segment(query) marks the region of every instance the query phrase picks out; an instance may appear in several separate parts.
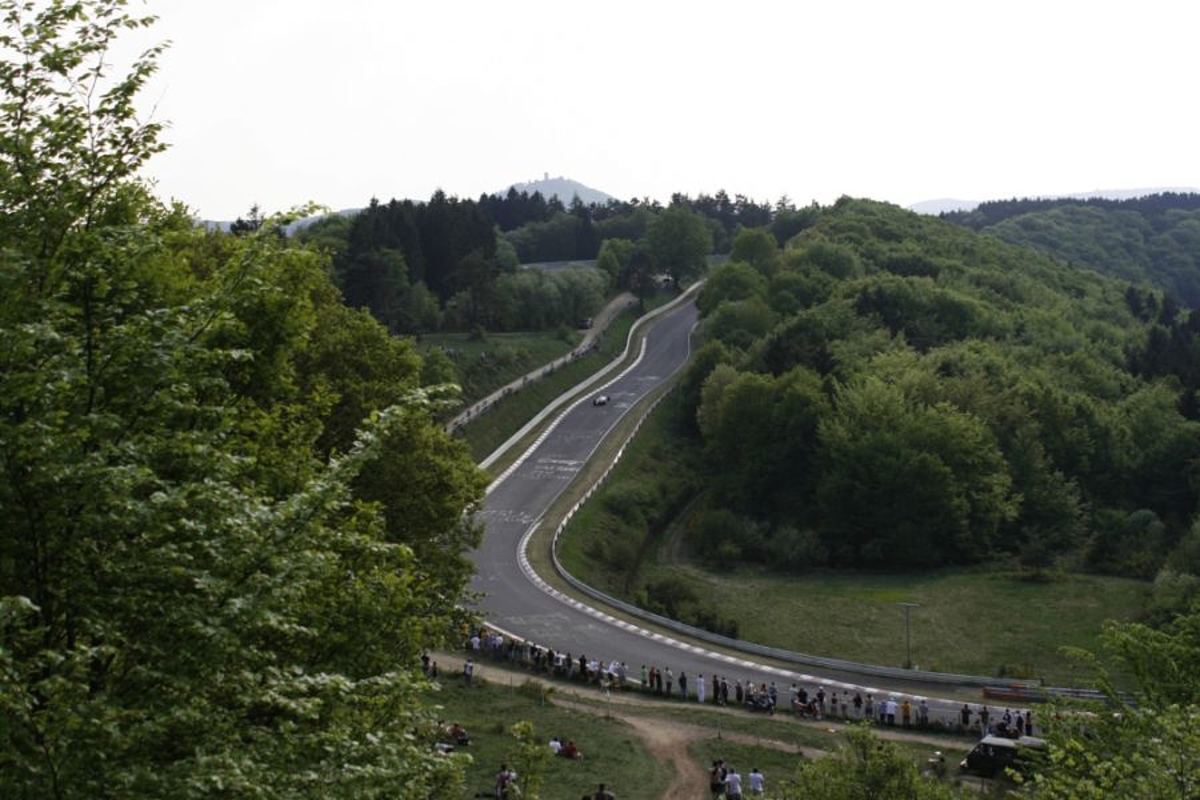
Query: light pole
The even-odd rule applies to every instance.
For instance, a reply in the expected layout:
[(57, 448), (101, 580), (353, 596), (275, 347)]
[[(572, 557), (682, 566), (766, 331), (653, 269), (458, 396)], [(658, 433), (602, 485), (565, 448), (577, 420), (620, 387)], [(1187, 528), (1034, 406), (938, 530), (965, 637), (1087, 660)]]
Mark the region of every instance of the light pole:
[(920, 606), (916, 603), (906, 602), (897, 603), (905, 609), (905, 628), (906, 654), (905, 669), (912, 669), (910, 626), (910, 615), (911, 609)]

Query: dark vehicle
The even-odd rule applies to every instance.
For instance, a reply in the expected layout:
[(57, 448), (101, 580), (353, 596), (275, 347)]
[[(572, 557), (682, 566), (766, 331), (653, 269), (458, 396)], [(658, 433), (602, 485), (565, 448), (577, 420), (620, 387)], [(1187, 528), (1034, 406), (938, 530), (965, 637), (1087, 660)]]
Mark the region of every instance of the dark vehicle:
[(960, 770), (973, 772), (985, 777), (992, 777), (1010, 768), (1020, 771), (1028, 760), (1031, 751), (1045, 750), (1046, 743), (1043, 739), (1023, 736), (1015, 739), (989, 735), (983, 738), (967, 755), (960, 764)]
[(771, 701), (769, 697), (764, 695), (752, 695), (746, 698), (746, 708), (753, 712), (763, 712), (773, 715), (775, 712), (775, 706)]
[(609, 396), (605, 394), (601, 394), (593, 398), (592, 403), (595, 406), (600, 406), (607, 405), (609, 401)]

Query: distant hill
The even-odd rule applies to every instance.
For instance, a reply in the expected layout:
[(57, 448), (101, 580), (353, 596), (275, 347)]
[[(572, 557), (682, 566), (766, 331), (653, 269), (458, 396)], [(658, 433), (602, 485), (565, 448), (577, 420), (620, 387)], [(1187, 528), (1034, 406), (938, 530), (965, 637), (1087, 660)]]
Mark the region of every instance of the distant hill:
[(945, 213), (961, 211), (970, 211), (979, 205), (979, 201), (947, 198), (941, 198), (932, 200), (922, 201), (909, 206), (908, 210), (921, 214), (935, 216)]
[(1088, 192), (1083, 192), (1060, 196), (1060, 198), (1122, 200), (1127, 200), (1150, 197), (1157, 195), (1188, 194), (1197, 194), (1200, 190), (1194, 187), (1158, 187), (1160, 188), (1136, 189), (1099, 190)]
[[(1029, 199), (986, 202), (969, 211), (945, 213), (944, 219), (1013, 244), (1034, 248), (1066, 262), (1091, 268), (1127, 282), (1156, 286), (1190, 308), (1200, 306), (1200, 193), (1165, 192), (1156, 194), (1101, 192), (1086, 198)], [(1128, 199), (1112, 199), (1117, 194), (1132, 194)]]
[(523, 183), (516, 183), (496, 193), (500, 196), (506, 195), (510, 188), (515, 189), (518, 193), (525, 192), (532, 194), (539, 191), (548, 201), (551, 197), (556, 197), (565, 205), (569, 206), (576, 195), (586, 205), (604, 205), (610, 200), (616, 199), (611, 195), (578, 182), (564, 177), (550, 178), (547, 173), (542, 179)]
[[(1126, 200), (1147, 197), (1162, 194), (1191, 194), (1200, 191), (1189, 187), (1165, 187), (1161, 188), (1101, 190), (1063, 194), (1035, 198), (1041, 200), (1050, 201), (1099, 199), (1108, 200)], [(1002, 200), (983, 201), (948, 198), (939, 198), (919, 202), (908, 206), (908, 210), (921, 214), (932, 215), (959, 212), (970, 212), (983, 203), (1007, 202)]]

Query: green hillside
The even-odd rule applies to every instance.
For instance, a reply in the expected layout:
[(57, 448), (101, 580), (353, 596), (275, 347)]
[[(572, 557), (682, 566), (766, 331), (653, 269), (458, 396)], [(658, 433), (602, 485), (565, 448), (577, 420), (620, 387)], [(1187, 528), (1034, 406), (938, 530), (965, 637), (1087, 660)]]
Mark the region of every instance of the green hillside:
[[(1015, 559), (1033, 575), (1055, 565), (1150, 579), (1167, 564), (1177, 573), (1200, 573), (1200, 530), (1191, 531), (1197, 500), (1193, 471), (1200, 444), (1189, 365), (1196, 363), (1196, 332), (1190, 316), (1176, 315), (1169, 326), (1145, 311), (1161, 297), (1127, 292), (1128, 285), (945, 222), (876, 202), (842, 199), (780, 253), (762, 231), (741, 233), (730, 262), (714, 270), (701, 296), (703, 345), (680, 390), (680, 426), (696, 451), (690, 478), (673, 464), (672, 485), (699, 487), (685, 525), (686, 548), (707, 564), (758, 564), (789, 573), (824, 567), (901, 571)], [(638, 521), (662, 519), (653, 499), (616, 487), (596, 525), (614, 552), (645, 552), (646, 527)], [(664, 491), (662, 500), (680, 508), (680, 499)]]
[(973, 211), (947, 214), (947, 219), (1015, 244), (1031, 247), (1076, 265), (1088, 267), (1128, 282), (1154, 286), (1189, 308), (1200, 304), (1200, 194), (1164, 193), (1130, 200), (1081, 199), (1001, 201), (983, 204)]

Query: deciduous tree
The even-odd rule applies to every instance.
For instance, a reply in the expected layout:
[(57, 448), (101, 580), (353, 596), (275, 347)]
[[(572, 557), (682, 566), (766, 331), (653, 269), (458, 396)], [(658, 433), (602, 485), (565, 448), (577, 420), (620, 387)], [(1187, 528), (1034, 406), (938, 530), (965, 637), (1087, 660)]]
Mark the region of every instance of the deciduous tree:
[(896, 744), (880, 739), (865, 728), (859, 727), (847, 730), (845, 744), (828, 757), (802, 763), (791, 782), (779, 782), (782, 787), (780, 796), (786, 800), (799, 800), (803, 798), (821, 798), (825, 800), (866, 800), (870, 798), (907, 798), (911, 800), (940, 800), (966, 796), (958, 790), (935, 779), (923, 779), (912, 759), (904, 754)]
[[(463, 453), (445, 441), (430, 418), (431, 396), (416, 385), (417, 363), (405, 346), (391, 351), (379, 328), (349, 332), (348, 343), (378, 346), (400, 373), (389, 382), (368, 363), (330, 365), (332, 339), (306, 350), (336, 295), (317, 256), (261, 229), (236, 237), (197, 230), (186, 210), (159, 206), (135, 177), (138, 167), (159, 148), (157, 127), (138, 124), (132, 98), (154, 68), (154, 50), (126, 76), (109, 80), (108, 47), (122, 30), (146, 24), (117, 0), (33, 3), (0, 0), (5, 29), (0, 38), (0, 176), (0, 627), (0, 795), (15, 798), (165, 797), (211, 795), (429, 798), (453, 795), (461, 783), (461, 765), (412, 732), (426, 727), (418, 654), (452, 634), (464, 578), (447, 557), (470, 541), (460, 512), (478, 498), (481, 482)], [(424, 471), (435, 483), (397, 496), (368, 496), (358, 481), (382, 464)], [(402, 531), (389, 523), (399, 509), (413, 516)], [(447, 554), (422, 560), (438, 544)]]
[(655, 258), (658, 267), (678, 283), (690, 280), (702, 274), (706, 267), (706, 258), (712, 248), (712, 239), (705, 220), (681, 204), (675, 204), (661, 213), (650, 223), (645, 236), (645, 245)]
[[(1108, 705), (1096, 708), (1068, 708), (1055, 715), (1055, 724), (1049, 728), (1049, 759), (1028, 783), (1025, 794), (1032, 797), (1071, 800), (1112, 797), (1193, 798), (1200, 792), (1200, 735), (1195, 724), (1200, 698), (1200, 615), (1194, 609), (1159, 631), (1137, 623), (1108, 623), (1102, 633), (1100, 654), (1089, 658), (1108, 697)], [(1115, 690), (1111, 676), (1114, 669), (1135, 680), (1137, 704)]]

